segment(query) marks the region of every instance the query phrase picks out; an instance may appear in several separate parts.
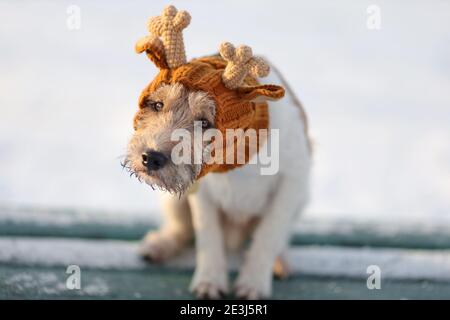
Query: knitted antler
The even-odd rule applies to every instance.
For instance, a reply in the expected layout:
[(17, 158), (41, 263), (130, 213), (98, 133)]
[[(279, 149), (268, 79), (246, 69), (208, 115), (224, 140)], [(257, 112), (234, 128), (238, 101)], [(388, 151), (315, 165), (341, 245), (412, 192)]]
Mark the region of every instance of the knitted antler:
[(247, 74), (256, 77), (264, 77), (268, 75), (270, 70), (269, 65), (261, 58), (257, 57), (253, 57), (252, 51), (250, 47), (242, 45), (236, 49), (231, 43), (226, 42), (221, 44), (219, 51), (222, 58), (227, 61), (227, 65), (222, 75), (222, 79), (226, 87), (230, 89), (237, 89), (242, 83)]
[(151, 18), (148, 23), (148, 29), (153, 35), (161, 37), (164, 46), (167, 65), (171, 68), (175, 68), (186, 63), (186, 58), (183, 40), (182, 30), (190, 24), (191, 17), (187, 11), (179, 11), (173, 6), (167, 6), (163, 11), (161, 16)]

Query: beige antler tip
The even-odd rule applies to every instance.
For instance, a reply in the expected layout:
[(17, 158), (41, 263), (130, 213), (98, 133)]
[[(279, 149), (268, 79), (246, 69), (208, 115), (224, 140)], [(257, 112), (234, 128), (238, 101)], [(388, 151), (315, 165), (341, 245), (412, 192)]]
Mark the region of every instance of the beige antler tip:
[(190, 14), (186, 11), (179, 11), (175, 16), (173, 20), (174, 27), (179, 31), (180, 31), (185, 28), (190, 24), (191, 18)]
[(248, 46), (244, 45), (240, 45), (236, 51), (236, 55), (237, 59), (243, 63), (245, 63), (249, 61), (252, 57), (253, 56), (252, 49)]
[(186, 57), (183, 40), (182, 30), (190, 24), (191, 18), (190, 14), (186, 11), (179, 11), (172, 5), (165, 7), (161, 15), (156, 17), (151, 18), (148, 22), (148, 30), (155, 36), (161, 37), (164, 48), (166, 61), (169, 68), (175, 68), (186, 63)]
[(264, 64), (262, 68), (257, 70), (257, 76), (260, 77), (267, 77), (269, 75), (270, 71), (270, 66), (268, 64)]
[(235, 48), (231, 43), (227, 42), (223, 42), (220, 46), (219, 51), (220, 55), (226, 60), (228, 61), (233, 59), (235, 55)]
[(267, 77), (270, 72), (270, 67), (268, 63), (263, 59), (259, 57), (255, 57), (250, 61), (249, 68), (250, 66), (249, 71), (253, 76), (258, 77)]
[(150, 17), (147, 22), (147, 27), (148, 31), (156, 36), (159, 36), (160, 34), (160, 30), (159, 30), (161, 26), (160, 19), (160, 17), (156, 16), (154, 17)]
[(172, 5), (169, 5), (165, 7), (162, 13), (162, 15), (168, 17), (172, 17), (176, 15), (177, 11), (176, 7)]
[(252, 49), (248, 46), (242, 45), (236, 49), (230, 42), (225, 42), (220, 45), (219, 52), (223, 59), (227, 61), (227, 65), (222, 75), (222, 79), (226, 87), (230, 89), (236, 89), (241, 85), (248, 73), (249, 74), (254, 77), (263, 77), (267, 76), (270, 70), (269, 65), (261, 58), (257, 57), (253, 57)]

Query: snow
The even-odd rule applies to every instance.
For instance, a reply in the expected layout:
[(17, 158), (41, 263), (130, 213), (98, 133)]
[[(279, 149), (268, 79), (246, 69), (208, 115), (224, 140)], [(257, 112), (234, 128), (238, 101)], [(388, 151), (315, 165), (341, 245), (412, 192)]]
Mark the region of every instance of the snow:
[[(6, 279), (5, 280), (5, 286), (13, 286), (15, 291), (18, 293), (29, 293), (35, 290), (46, 295), (52, 295), (56, 297), (61, 294), (67, 293), (67, 287), (64, 279), (60, 279), (55, 273), (48, 272), (38, 273), (31, 273), (19, 272)], [(76, 291), (76, 293), (80, 295), (97, 296), (104, 296), (108, 294), (110, 290), (107, 284), (103, 279), (96, 277), (87, 285)]]
[[(291, 249), (287, 256), (293, 273), (332, 277), (339, 276), (368, 279), (367, 268), (373, 265), (380, 267), (382, 277), (386, 279), (412, 279), (450, 281), (450, 250), (416, 250), (369, 248), (349, 248), (325, 246), (303, 246)], [(137, 244), (133, 242), (106, 240), (84, 240), (49, 238), (14, 238), (2, 237), (0, 241), (0, 263), (5, 264), (24, 265), (65, 268), (69, 265), (75, 264), (81, 268), (107, 270), (115, 269), (126, 270), (141, 270), (149, 267), (148, 263), (139, 258), (137, 254)], [(193, 250), (188, 250), (180, 256), (168, 262), (167, 266), (176, 269), (193, 269), (195, 261)], [(235, 271), (242, 259), (238, 256), (232, 256), (230, 260), (230, 269)], [(15, 277), (29, 276), (19, 274)]]
[(125, 213), (108, 211), (63, 209), (55, 209), (51, 210), (44, 208), (6, 207), (0, 207), (0, 225), (3, 224), (13, 223), (17, 225), (26, 224), (33, 226), (38, 226), (69, 227), (82, 224), (126, 227), (152, 224), (156, 225), (161, 222), (160, 218), (157, 214), (149, 215), (148, 213), (134, 212), (129, 215)]
[[(450, 213), (450, 78), (449, 3), (445, 1), (376, 1), (381, 10), (381, 31), (371, 31), (366, 28), (366, 9), (372, 1), (342, 1), (334, 3), (323, 0), (313, 2), (275, 1), (229, 1), (218, 4), (203, 0), (192, 2), (172, 1), (177, 7), (189, 10), (194, 18), (185, 35), (188, 56), (193, 57), (216, 51), (221, 40), (249, 44), (257, 52), (269, 57), (285, 75), (303, 102), (310, 119), (311, 132), (315, 142), (314, 172), (311, 203), (305, 217), (400, 221), (431, 221), (447, 223)], [(68, 4), (50, 1), (30, 2), (1, 2), (0, 18), (5, 28), (0, 29), (0, 88), (0, 204), (101, 209), (107, 211), (120, 211), (130, 215), (134, 212), (158, 212), (158, 193), (127, 176), (118, 165), (132, 131), (132, 118), (140, 91), (155, 74), (155, 69), (147, 59), (134, 53), (134, 42), (147, 33), (145, 25), (148, 16), (158, 14), (167, 1), (113, 2), (107, 6), (81, 0), (76, 2), (81, 10), (81, 29), (70, 31), (66, 26)]]

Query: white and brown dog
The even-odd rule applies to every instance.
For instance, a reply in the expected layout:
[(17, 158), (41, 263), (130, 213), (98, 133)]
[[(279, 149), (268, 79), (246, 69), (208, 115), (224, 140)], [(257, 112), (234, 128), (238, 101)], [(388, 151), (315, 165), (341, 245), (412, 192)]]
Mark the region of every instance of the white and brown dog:
[[(140, 109), (135, 118), (135, 133), (130, 141), (124, 165), (132, 171), (140, 180), (169, 192), (164, 195), (163, 207), (166, 220), (158, 231), (149, 232), (142, 242), (140, 253), (151, 260), (163, 261), (177, 254), (195, 238), (196, 252), (196, 267), (190, 288), (197, 296), (205, 298), (216, 298), (229, 290), (226, 251), (236, 248), (250, 240), (248, 248), (234, 288), (237, 297), (254, 299), (271, 296), (274, 265), (280, 274), (286, 273), (281, 257), (288, 247), (294, 220), (307, 203), (311, 154), (305, 114), (300, 103), (276, 69), (265, 82), (282, 84), (286, 89), (285, 99), (269, 103), (270, 129), (265, 145), (272, 146), (272, 160), (276, 162), (272, 174), (260, 174), (268, 165), (258, 162), (241, 166), (225, 172), (209, 172), (196, 182), (194, 191), (191, 183), (201, 175), (202, 163), (178, 164), (170, 157), (176, 144), (172, 139), (172, 132), (177, 129), (183, 129), (193, 134), (197, 123), (204, 129), (216, 127), (219, 106), (213, 92), (194, 88), (181, 81), (166, 81), (162, 84), (150, 85), (143, 93), (140, 100)], [(190, 21), (189, 15), (170, 6), (158, 17), (150, 20), (149, 29), (153, 34), (138, 42), (136, 48), (138, 52), (145, 52), (160, 69), (167, 73), (186, 63), (183, 44), (181, 52), (167, 48), (180, 47), (172, 42), (182, 41), (181, 31)], [(202, 143), (202, 152), (208, 149), (208, 143)], [(259, 148), (258, 154), (252, 155), (257, 158), (264, 148)], [(242, 85), (242, 80), (228, 79)], [(261, 95), (251, 101), (261, 101)], [(235, 86), (224, 85), (234, 90)], [(227, 79), (223, 76), (225, 85)]]

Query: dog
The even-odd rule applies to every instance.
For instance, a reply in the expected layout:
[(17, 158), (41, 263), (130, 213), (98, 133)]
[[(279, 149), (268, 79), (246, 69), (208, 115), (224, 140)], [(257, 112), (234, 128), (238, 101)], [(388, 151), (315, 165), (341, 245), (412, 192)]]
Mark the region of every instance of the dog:
[[(256, 152), (246, 158), (257, 158), (263, 153), (263, 146), (276, 146), (277, 159), (276, 170), (270, 174), (260, 174), (265, 166), (260, 162), (252, 163), (247, 159), (245, 164), (218, 171), (202, 172), (203, 163), (176, 163), (173, 159), (173, 150), (177, 145), (172, 135), (175, 130), (183, 129), (193, 136), (196, 126), (203, 130), (216, 127), (219, 107), (213, 93), (191, 87), (182, 81), (162, 82), (144, 89), (139, 102), (140, 108), (134, 119), (135, 132), (130, 141), (124, 164), (139, 180), (165, 191), (162, 202), (165, 221), (158, 231), (149, 231), (140, 245), (140, 255), (153, 261), (162, 262), (176, 255), (195, 238), (196, 254), (196, 266), (190, 289), (199, 298), (216, 299), (229, 292), (226, 252), (239, 249), (248, 243), (248, 247), (234, 287), (235, 296), (245, 299), (257, 299), (270, 297), (272, 293), (272, 277), (274, 272), (279, 276), (287, 276), (288, 270), (284, 256), (288, 248), (294, 220), (308, 202), (311, 159), (311, 144), (308, 135), (308, 124), (303, 107), (280, 73), (273, 65), (268, 65), (272, 71), (267, 79), (258, 79), (258, 83), (280, 83), (285, 89), (285, 98), (278, 101), (269, 101), (263, 95), (252, 99), (250, 105), (254, 107), (256, 103), (268, 104), (270, 133)], [(165, 54), (157, 51), (171, 46), (167, 41), (180, 41), (180, 37), (173, 39), (164, 38), (162, 43), (153, 35), (140, 41), (136, 46), (137, 52), (145, 52), (156, 63), (167, 69), (170, 53), (166, 49), (164, 61), (157, 60)], [(178, 22), (177, 32), (188, 25), (191, 17), (184, 11), (179, 12), (171, 6), (165, 9), (162, 16), (150, 21), (149, 28), (155, 35), (168, 34), (154, 29), (163, 18)], [(211, 140), (199, 143), (202, 155), (209, 148)], [(227, 60), (226, 50), (230, 49), (228, 44), (221, 48), (222, 60)], [(184, 52), (173, 60), (185, 63)], [(170, 68), (179, 68), (179, 62)]]

